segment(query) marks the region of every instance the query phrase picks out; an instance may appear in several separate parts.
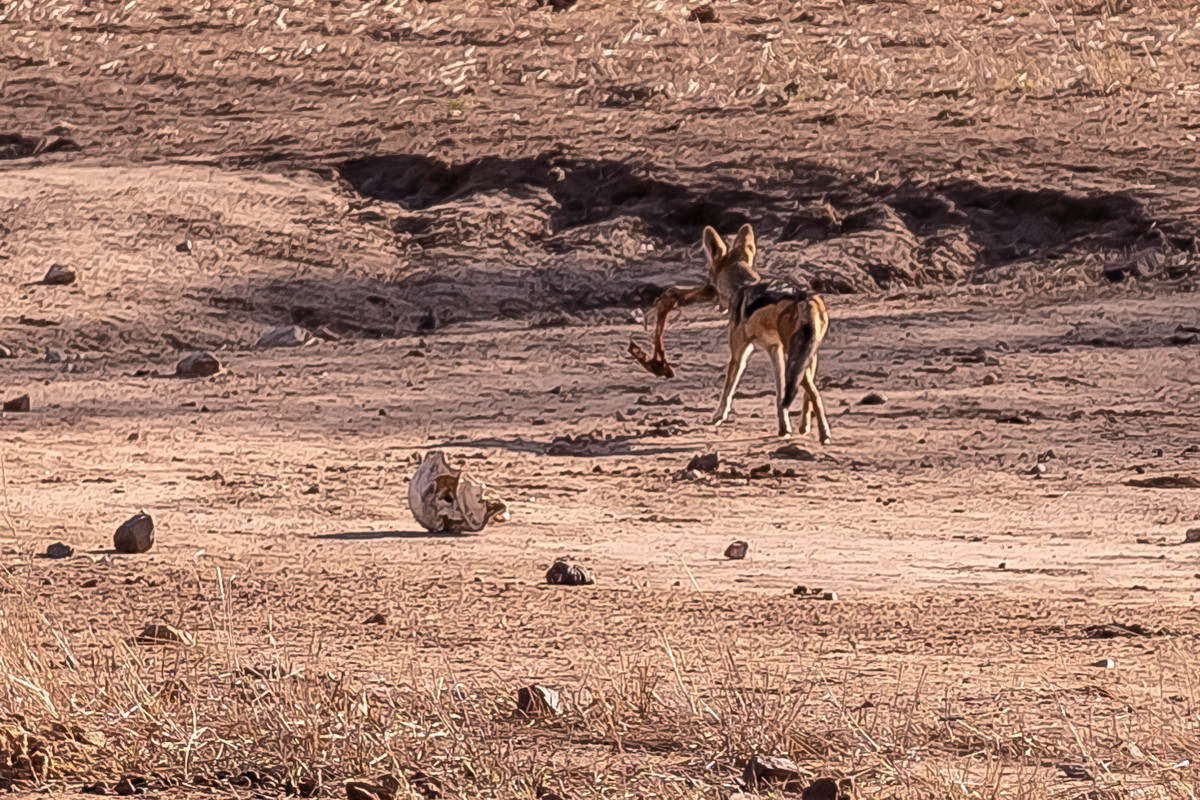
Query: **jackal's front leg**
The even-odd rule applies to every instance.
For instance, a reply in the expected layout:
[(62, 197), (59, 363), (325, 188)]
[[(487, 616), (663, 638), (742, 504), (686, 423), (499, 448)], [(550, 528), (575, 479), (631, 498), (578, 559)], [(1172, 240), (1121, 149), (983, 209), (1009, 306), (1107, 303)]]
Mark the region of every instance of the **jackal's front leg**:
[(731, 410), (732, 401), (738, 384), (744, 372), (748, 359), (754, 348), (750, 343), (731, 348), (731, 358), (726, 369), (724, 386), (717, 410), (712, 419), (712, 424), (719, 425), (726, 421)]

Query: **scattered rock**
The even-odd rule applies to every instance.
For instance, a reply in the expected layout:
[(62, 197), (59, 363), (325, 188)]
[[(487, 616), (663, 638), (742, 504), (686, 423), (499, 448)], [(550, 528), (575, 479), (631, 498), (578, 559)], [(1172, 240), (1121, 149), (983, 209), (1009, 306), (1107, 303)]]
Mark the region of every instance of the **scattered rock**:
[(1018, 413), (1010, 413), (997, 416), (996, 423), (1009, 424), (1028, 425), (1032, 424), (1032, 420), (1026, 415)]
[(787, 459), (802, 461), (813, 461), (817, 458), (812, 452), (801, 447), (795, 444), (787, 444), (776, 449), (771, 455), (776, 458)]
[(336, 332), (326, 325), (321, 325), (312, 332), (314, 336), (323, 340), (333, 342), (340, 341), (342, 337)]
[(135, 643), (144, 645), (167, 644), (179, 644), (187, 646), (194, 644), (194, 637), (189, 633), (169, 625), (161, 623), (149, 623), (135, 639)]
[(57, 542), (49, 545), (41, 557), (49, 559), (59, 559), (68, 558), (74, 555), (74, 548), (61, 542)]
[(510, 517), (507, 505), (501, 500), (487, 496), (487, 487), (464, 472), (450, 467), (441, 451), (432, 451), (427, 453), (409, 483), (408, 498), (411, 511), (419, 523), (429, 531), (444, 533), (479, 532), (491, 521), (507, 521)]
[(718, 472), (720, 464), (719, 454), (715, 453), (709, 453), (695, 456), (689, 461), (685, 471), (694, 471), (707, 474), (714, 474)]
[(304, 345), (312, 341), (312, 333), (297, 325), (285, 325), (277, 327), (266, 333), (261, 337), (257, 344), (259, 348), (295, 347)]
[(56, 263), (52, 265), (42, 280), (43, 285), (69, 285), (74, 283), (77, 279), (77, 275), (75, 271), (66, 265)]
[(60, 349), (48, 347), (45, 352), (44, 361), (49, 364), (57, 364), (64, 363), (67, 359), (66, 354)]
[(419, 332), (428, 332), (437, 329), (439, 325), (438, 319), (434, 311), (430, 310), (426, 315), (419, 320), (416, 327)]
[(596, 582), (593, 573), (587, 567), (571, 562), (564, 558), (559, 558), (551, 565), (546, 574), (546, 582), (551, 585), (575, 586), (592, 585)]
[(1200, 543), (1200, 527), (1196, 528), (1191, 528), (1185, 532), (1184, 543)]
[(4, 345), (0, 345), (0, 359), (9, 359), (14, 358), (14, 354), (12, 350)]
[(886, 396), (878, 392), (871, 392), (864, 396), (859, 402), (860, 405), (881, 405), (887, 402)]
[(783, 789), (785, 791), (799, 791), (805, 779), (805, 774), (797, 763), (787, 758), (755, 755), (746, 764), (743, 774), (743, 781), (748, 788), (756, 789), (760, 786)]
[(80, 792), (84, 794), (106, 796), (112, 794), (112, 793), (106, 783), (98, 781), (80, 788)]
[(4, 402), (2, 411), (19, 413), (28, 412), (32, 409), (29, 395), (26, 394)]
[(187, 356), (178, 362), (175, 373), (177, 377), (191, 378), (198, 377), (205, 377), (213, 375), (220, 371), (221, 365), (217, 358), (208, 352), (198, 352)]
[(385, 625), (387, 622), (387, 618), (383, 613), (377, 612), (365, 620), (363, 624), (370, 625)]
[(194, 243), (189, 239), (185, 239), (178, 243), (175, 248), (178, 253), (191, 253), (194, 249)]
[(703, 4), (695, 7), (690, 10), (688, 16), (689, 21), (697, 22), (703, 24), (709, 24), (717, 22), (719, 19), (715, 10), (711, 4)]
[(1183, 489), (1200, 489), (1200, 480), (1194, 477), (1175, 474), (1168, 476), (1158, 476), (1142, 479), (1129, 479), (1125, 481), (1125, 485), (1138, 488)]
[(145, 793), (148, 782), (145, 778), (138, 776), (127, 776), (119, 781), (113, 788), (113, 793), (120, 796), (131, 796)]
[(853, 784), (851, 779), (847, 778), (839, 781), (829, 777), (815, 779), (804, 791), (801, 796), (802, 800), (850, 800), (853, 794)]
[(527, 717), (535, 717), (558, 716), (562, 714), (561, 699), (558, 692), (545, 686), (535, 685), (519, 689), (517, 696), (517, 713)]
[(1047, 465), (1043, 462), (1039, 462), (1027, 470), (1027, 474), (1037, 477), (1044, 476), (1048, 469)]
[(980, 383), (985, 386), (995, 385), (999, 381), (999, 377), (993, 373), (989, 373), (984, 375)]
[(1074, 779), (1090, 781), (1093, 780), (1093, 776), (1089, 769), (1084, 765), (1080, 764), (1069, 764), (1058, 764), (1058, 768), (1066, 777)]
[(1115, 669), (1115, 663), (1111, 658), (1106, 658), (1089, 664), (1087, 665), (1090, 667), (1105, 669)]
[(114, 534), (114, 549), (121, 553), (132, 554), (144, 553), (150, 550), (155, 541), (153, 520), (149, 515), (144, 513), (139, 513), (123, 523)]
[(838, 597), (836, 592), (826, 591), (820, 588), (809, 587), (804, 585), (798, 585), (793, 590), (793, 595), (806, 599), (829, 601), (837, 601)]
[(724, 554), (727, 559), (734, 560), (739, 560), (744, 559), (748, 551), (748, 542), (738, 540), (731, 543), (726, 549)]
[(372, 781), (347, 781), (345, 785), (347, 800), (396, 800), (401, 784), (398, 779), (390, 775), (383, 775)]
[(321, 785), (319, 781), (314, 778), (308, 778), (297, 784), (290, 780), (286, 781), (284, 785), (284, 794), (290, 796), (295, 796), (303, 798), (312, 798), (317, 796), (320, 792)]

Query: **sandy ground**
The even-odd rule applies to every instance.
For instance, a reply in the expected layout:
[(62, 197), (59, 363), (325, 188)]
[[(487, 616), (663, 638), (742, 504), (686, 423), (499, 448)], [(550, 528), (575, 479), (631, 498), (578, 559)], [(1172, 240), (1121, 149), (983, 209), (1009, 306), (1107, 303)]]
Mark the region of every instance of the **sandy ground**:
[[(816, 692), (804, 725), (845, 748), (779, 737), (774, 746), (819, 769), (855, 777), (864, 796), (922, 796), (913, 776), (987, 796), (1125, 797), (1137, 789), (1194, 797), (1195, 667), (1200, 560), (1184, 533), (1199, 526), (1200, 380), (1200, 295), (1196, 294), (1195, 11), (1166, 5), (1115, 14), (1055, 3), (1053, 19), (1017, 6), (889, 4), (730, 4), (710, 26), (687, 21), (685, 6), (587, 4), (562, 12), (456, 2), (219, 4), (207, 11), (77, 3), (0, 7), (7, 141), (0, 167), (0, 346), (0, 401), (28, 393), (33, 411), (0, 415), (5, 593), (31, 599), (75, 650), (93, 659), (150, 619), (168, 620), (248, 659), (283, 658), (340, 671), (371, 687), (459, 681), (495, 695), (532, 679), (584, 695), (649, 670), (712, 701), (729, 685)], [(822, 290), (833, 318), (819, 367), (834, 442), (796, 435), (800, 458), (776, 454), (769, 366), (753, 359), (726, 428), (708, 426), (726, 354), (722, 319), (699, 306), (674, 321), (666, 339), (679, 376), (666, 382), (639, 371), (624, 349), (649, 337), (641, 314), (660, 286), (700, 279), (702, 225), (730, 233), (745, 220), (759, 229), (762, 264)], [(528, 739), (510, 730), (490, 742), (547, 760), (574, 793), (638, 792), (679, 778), (700, 796), (728, 795), (743, 753), (706, 756), (705, 744)], [(441, 449), (508, 500), (512, 520), (471, 536), (431, 536), (407, 511), (406, 482), (423, 452)], [(153, 514), (159, 541), (145, 557), (110, 552), (115, 526), (140, 509)], [(884, 742), (919, 706), (948, 731), (930, 751)], [(571, 591), (543, 585), (544, 570), (560, 555), (589, 565), (598, 585)], [(293, 322), (330, 336), (295, 350), (256, 347), (265, 330)], [(210, 379), (171, 378), (180, 356), (212, 349), (225, 368)], [(871, 702), (876, 749), (850, 744), (843, 713)], [(1115, 620), (1164, 635), (1095, 640), (1083, 628)], [(687, 474), (691, 457), (718, 452), (724, 476)], [(80, 274), (70, 287), (35, 283), (59, 261)], [(33, 559), (55, 540), (77, 548), (67, 561)], [(834, 603), (794, 597), (797, 585), (837, 593)], [(1069, 778), (1061, 762), (1088, 763), (1099, 780)], [(1184, 488), (1138, 487), (1136, 481), (1179, 476)], [(1133, 267), (1141, 277), (1110, 284), (1103, 271)], [(750, 544), (743, 562), (721, 555), (738, 538)], [(997, 744), (1018, 730), (1027, 748)], [(48, 784), (77, 787), (84, 772)]]

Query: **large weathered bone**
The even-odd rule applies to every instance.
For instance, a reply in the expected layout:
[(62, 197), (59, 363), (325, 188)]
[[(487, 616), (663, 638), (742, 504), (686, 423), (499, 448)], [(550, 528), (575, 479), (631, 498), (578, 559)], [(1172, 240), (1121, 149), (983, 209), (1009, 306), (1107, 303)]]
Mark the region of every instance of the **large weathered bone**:
[(506, 504), (496, 498), (487, 496), (486, 486), (463, 472), (450, 467), (442, 451), (431, 451), (425, 456), (409, 483), (408, 496), (411, 511), (418, 522), (429, 531), (446, 533), (479, 532), (491, 521), (508, 521), (509, 514)]
[(665, 378), (673, 378), (675, 373), (666, 357), (663, 339), (667, 319), (671, 311), (679, 307), (716, 299), (717, 295), (715, 287), (710, 284), (695, 286), (677, 286), (668, 288), (659, 296), (654, 305), (656, 320), (653, 342), (653, 354), (649, 356), (631, 340), (628, 353), (646, 370), (657, 376)]

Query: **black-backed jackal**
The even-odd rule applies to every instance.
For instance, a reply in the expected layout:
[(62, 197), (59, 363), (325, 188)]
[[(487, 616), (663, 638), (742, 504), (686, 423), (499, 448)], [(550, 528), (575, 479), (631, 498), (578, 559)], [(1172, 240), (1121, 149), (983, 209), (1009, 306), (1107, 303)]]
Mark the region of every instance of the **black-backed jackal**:
[(818, 359), (817, 348), (828, 330), (829, 319), (823, 300), (790, 281), (763, 277), (752, 267), (756, 249), (753, 228), (746, 223), (739, 230), (730, 248), (714, 228), (706, 227), (703, 232), (703, 245), (710, 261), (708, 286), (714, 287), (720, 309), (729, 313), (729, 343), (731, 352), (720, 401), (712, 422), (718, 426), (727, 419), (735, 392), (750, 355), (756, 347), (765, 350), (772, 360), (775, 375), (778, 430), (780, 437), (792, 434), (788, 410), (801, 389), (804, 393), (800, 433), (808, 433), (815, 412), (821, 444), (830, 442), (830, 430), (815, 380)]

